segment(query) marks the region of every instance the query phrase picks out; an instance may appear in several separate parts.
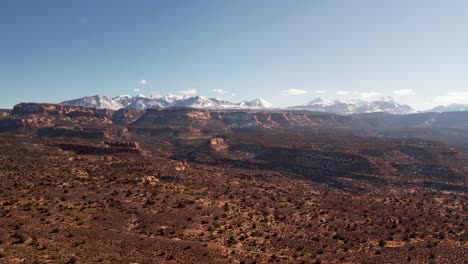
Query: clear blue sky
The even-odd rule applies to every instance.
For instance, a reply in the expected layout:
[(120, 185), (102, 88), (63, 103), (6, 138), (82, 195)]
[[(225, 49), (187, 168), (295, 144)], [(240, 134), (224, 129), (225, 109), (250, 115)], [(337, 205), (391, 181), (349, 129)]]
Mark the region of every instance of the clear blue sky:
[[(103, 0), (96, 1), (2, 0), (0, 4), (0, 108), (9, 108), (21, 101), (58, 102), (88, 95), (101, 94), (111, 96), (136, 93), (134, 88), (145, 94), (155, 92), (161, 95), (194, 89), (201, 95), (225, 98), (232, 101), (262, 97), (277, 106), (303, 104), (318, 96), (331, 99), (368, 98), (372, 99), (388, 95), (421, 109), (451, 102), (468, 102), (468, 1), (396, 0), (341, 1), (293, 0), (217, 0), (177, 1), (137, 0), (133, 1)], [(148, 80), (146, 85), (141, 84), (140, 80)]]

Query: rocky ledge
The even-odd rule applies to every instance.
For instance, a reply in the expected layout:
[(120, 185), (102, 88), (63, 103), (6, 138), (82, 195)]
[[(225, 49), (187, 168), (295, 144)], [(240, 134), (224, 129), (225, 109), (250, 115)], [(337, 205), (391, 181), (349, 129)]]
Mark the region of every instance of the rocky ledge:
[(79, 106), (74, 106), (57, 104), (41, 103), (21, 103), (14, 106), (13, 111), (12, 109), (11, 114), (16, 115), (27, 115), (38, 114), (61, 115), (72, 117), (84, 116), (87, 117), (104, 117), (111, 118), (113, 111), (105, 109), (100, 109), (90, 108)]

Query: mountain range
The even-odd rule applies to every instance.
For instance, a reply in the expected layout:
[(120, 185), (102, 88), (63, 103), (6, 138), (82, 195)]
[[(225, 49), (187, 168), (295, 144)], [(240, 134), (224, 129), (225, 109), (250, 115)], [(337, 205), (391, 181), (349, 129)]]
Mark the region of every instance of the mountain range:
[(451, 105), (443, 106), (444, 105), (438, 106), (425, 112), (451, 112), (464, 111), (468, 111), (468, 103), (467, 105), (463, 104), (449, 104)]
[(188, 107), (204, 109), (267, 109), (272, 107), (271, 103), (259, 98), (249, 101), (243, 100), (238, 103), (233, 103), (225, 100), (200, 96), (189, 97), (173, 95), (161, 96), (152, 96), (148, 97), (143, 95), (132, 96), (126, 95), (119, 96), (112, 98), (100, 95), (95, 95), (62, 102), (62, 104), (71, 105), (76, 105), (101, 109), (106, 109), (117, 110), (123, 108), (129, 108), (143, 110), (150, 108)]
[[(62, 104), (71, 105), (76, 105), (101, 109), (107, 109), (116, 110), (124, 108), (143, 110), (151, 108), (189, 107), (203, 109), (219, 110), (236, 109), (252, 109), (257, 110), (274, 109), (273, 105), (265, 100), (260, 98), (252, 100), (243, 100), (237, 103), (234, 103), (226, 100), (201, 96), (193, 96), (193, 97), (174, 95), (158, 96), (149, 96), (139, 95), (133, 96), (127, 95), (123, 95), (111, 98), (103, 95), (94, 95), (62, 102)], [(365, 113), (386, 112), (392, 114), (410, 114), (418, 112), (406, 104), (401, 104), (391, 97), (384, 97), (374, 101), (368, 101), (356, 99), (352, 100), (328, 100), (321, 98), (317, 98), (304, 105), (293, 106), (282, 108), (289, 110), (303, 110), (319, 112), (325, 112), (341, 114), (356, 114)], [(468, 111), (468, 105), (453, 104), (446, 106), (439, 106), (424, 112), (439, 112)]]
[(320, 98), (315, 99), (311, 101), (305, 105), (289, 107), (289, 109), (300, 110), (304, 110), (335, 113), (342, 114), (368, 113), (379, 112), (385, 112), (393, 114), (406, 114), (415, 113), (416, 111), (409, 106), (405, 104), (400, 104), (394, 99), (390, 97), (385, 97), (378, 100), (369, 102), (370, 101), (358, 100), (327, 100)]

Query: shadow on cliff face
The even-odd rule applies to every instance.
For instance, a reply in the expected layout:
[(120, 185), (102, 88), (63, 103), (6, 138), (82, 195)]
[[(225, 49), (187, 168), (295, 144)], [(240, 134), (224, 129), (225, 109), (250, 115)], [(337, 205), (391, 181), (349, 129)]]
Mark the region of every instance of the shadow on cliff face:
[(366, 158), (357, 155), (335, 152), (329, 152), (314, 150), (302, 150), (277, 147), (263, 149), (255, 159), (262, 161), (262, 169), (292, 172), (302, 176), (306, 179), (318, 183), (322, 183), (335, 188), (348, 189), (338, 178), (351, 178), (358, 174), (365, 173), (371, 173), (373, 170), (372, 166)]
[(412, 147), (402, 148), (412, 156), (401, 159), (404, 163), (399, 163), (401, 156), (394, 159), (386, 154), (385, 150), (393, 151), (384, 145), (379, 155), (374, 151), (367, 151), (371, 143), (363, 144), (364, 152), (357, 146), (347, 149), (355, 152), (348, 151), (339, 145), (307, 146), (303, 147), (285, 146), (270, 146), (258, 143), (242, 142), (227, 139), (228, 147), (219, 151), (205, 142), (191, 148), (183, 147), (186, 151), (175, 153), (171, 158), (202, 164), (222, 167), (226, 169), (256, 170), (260, 174), (268, 175), (271, 171), (287, 177), (297, 177), (308, 181), (325, 185), (329, 187), (355, 193), (365, 193), (399, 186), (406, 188), (429, 188), (439, 190), (456, 190), (461, 191), (466, 190), (461, 183), (464, 177), (443, 165), (437, 165), (429, 152)]
[[(289, 175), (295, 175), (306, 180), (327, 185), (328, 186), (334, 188), (350, 190), (350, 186), (344, 184), (340, 179), (345, 178), (363, 181), (367, 181), (372, 184), (384, 184), (385, 180), (363, 175), (374, 172), (372, 164), (364, 157), (348, 153), (301, 149), (282, 147), (269, 147), (258, 144), (232, 144), (225, 152), (221, 153), (199, 148), (195, 151), (177, 154), (171, 158), (204, 164), (251, 170), (275, 171), (282, 174)], [(363, 191), (355, 189), (351, 191)]]

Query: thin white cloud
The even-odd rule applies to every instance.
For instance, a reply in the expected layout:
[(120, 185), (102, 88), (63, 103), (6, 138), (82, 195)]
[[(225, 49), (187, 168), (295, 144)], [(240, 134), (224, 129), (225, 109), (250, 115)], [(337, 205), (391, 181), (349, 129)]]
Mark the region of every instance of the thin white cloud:
[(222, 89), (212, 89), (211, 91), (215, 93), (221, 94), (225, 94), (227, 92)]
[(197, 94), (197, 90), (195, 89), (186, 89), (188, 90), (183, 90), (179, 91), (180, 94), (187, 95), (195, 95)]
[(298, 95), (307, 94), (307, 91), (298, 89), (290, 89), (286, 90), (280, 92), (283, 94), (288, 95)]
[(140, 80), (140, 84), (142, 85), (146, 85), (148, 82), (149, 81), (142, 79), (144, 80)]
[(398, 96), (409, 96), (414, 95), (417, 93), (414, 90), (410, 89), (400, 89), (398, 90), (394, 90), (393, 93)]
[(459, 91), (455, 92), (450, 92), (445, 95), (435, 97), (433, 101), (438, 104), (442, 104), (445, 105), (457, 103), (460, 104), (468, 104), (468, 92), (462, 92)]
[(360, 95), (363, 99), (367, 99), (378, 96), (381, 94), (379, 93), (374, 91), (370, 91), (368, 92), (361, 92)]
[(138, 88), (133, 89), (134, 92), (140, 92), (140, 89)]
[(339, 95), (347, 95), (351, 93), (348, 91), (337, 91), (336, 94)]
[(324, 94), (328, 91), (324, 90), (316, 90), (315, 93), (322, 94)]

